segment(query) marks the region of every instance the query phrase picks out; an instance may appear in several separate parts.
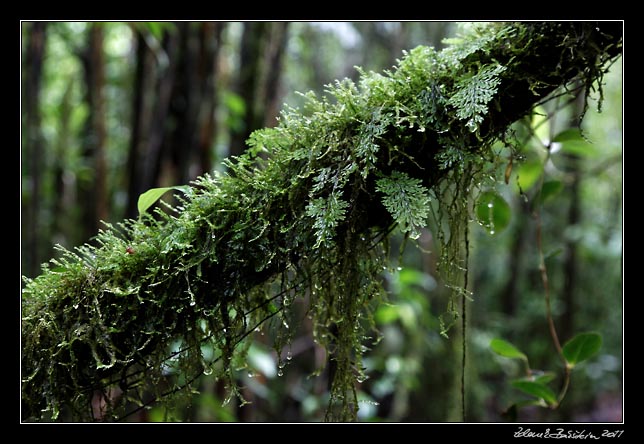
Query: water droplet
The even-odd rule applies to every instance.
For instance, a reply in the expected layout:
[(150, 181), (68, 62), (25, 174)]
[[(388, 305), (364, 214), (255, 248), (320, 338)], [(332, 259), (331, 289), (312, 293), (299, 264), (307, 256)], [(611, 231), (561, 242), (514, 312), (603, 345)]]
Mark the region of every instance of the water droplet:
[(80, 304), (73, 304), (73, 308), (76, 309), (78, 309), (79, 305)]
[(286, 358), (288, 361), (292, 360), (293, 357), (291, 351), (288, 351), (286, 357)]
[(196, 305), (196, 301), (195, 300), (191, 300), (189, 304), (190, 306), (194, 306)]
[(488, 208), (493, 208), (493, 203), (491, 202), (490, 201), (487, 205)]
[(495, 233), (495, 231), (494, 230), (490, 230), (490, 235), (494, 235)]
[(286, 320), (283, 320), (283, 324), (286, 329), (289, 329), (290, 328), (288, 322), (287, 324)]
[(208, 366), (206, 366), (203, 370), (203, 374), (207, 376), (212, 374), (213, 372), (212, 368)]
[(403, 267), (398, 266), (397, 269), (398, 271), (402, 271), (403, 269)]
[(249, 371), (247, 375), (249, 379), (250, 378), (253, 378), (255, 376), (254, 373)]
[(281, 377), (282, 375), (283, 377), (283, 370), (280, 368), (277, 373), (277, 375)]

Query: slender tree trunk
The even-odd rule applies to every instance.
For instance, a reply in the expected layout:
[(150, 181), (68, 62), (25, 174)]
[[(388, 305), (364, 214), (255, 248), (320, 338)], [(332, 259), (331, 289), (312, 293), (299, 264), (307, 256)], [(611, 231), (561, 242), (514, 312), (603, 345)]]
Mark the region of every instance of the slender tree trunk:
[(215, 70), (219, 47), (219, 37), (222, 25), (210, 23), (190, 24), (185, 22), (177, 25), (179, 31), (180, 45), (176, 70), (176, 79), (172, 94), (164, 151), (165, 155), (163, 172), (164, 181), (170, 183), (186, 183), (210, 169), (211, 165), (210, 156), (215, 126), (215, 85), (216, 75)]
[(23, 175), (28, 178), (23, 184), (22, 196), (23, 200), (22, 211), (22, 249), (24, 253), (23, 262), (23, 274), (33, 276), (37, 274), (41, 260), (40, 250), (39, 246), (41, 237), (40, 232), (39, 216), (41, 205), (41, 173), (43, 158), (43, 139), (41, 129), (40, 100), (47, 22), (36, 22), (24, 25), (29, 27), (24, 62), (22, 94), (23, 144), (23, 152), (22, 161)]
[(91, 236), (96, 233), (99, 227), (99, 221), (108, 219), (109, 207), (107, 195), (106, 146), (107, 135), (106, 131), (104, 93), (105, 81), (105, 65), (103, 45), (104, 37), (103, 25), (99, 23), (94, 23), (88, 33), (88, 43), (86, 49), (81, 56), (84, 69), (86, 88), (86, 101), (88, 105), (89, 112), (85, 126), (84, 137), (83, 156), (88, 167), (93, 169), (93, 173), (86, 181), (79, 181), (79, 193), (80, 205), (83, 210), (82, 221), (83, 240), (86, 241)]
[(200, 62), (198, 67), (202, 81), (204, 82), (202, 104), (199, 115), (199, 137), (198, 142), (199, 164), (200, 173), (212, 171), (212, 159), (213, 145), (216, 141), (216, 120), (215, 111), (217, 107), (217, 97), (218, 63), (222, 32), (225, 27), (225, 23), (217, 22), (209, 22), (202, 25), (200, 32)]
[[(133, 127), (128, 164), (130, 178), (127, 217), (136, 217), (138, 196), (149, 188), (187, 182), (212, 168), (211, 150), (215, 136), (216, 83), (217, 63), (223, 23), (196, 23), (181, 22), (175, 24), (175, 29), (165, 32), (162, 47), (155, 53), (149, 46), (145, 34), (139, 33), (137, 37), (135, 88), (133, 107)], [(168, 60), (167, 64), (160, 63), (160, 60)]]
[(201, 93), (197, 70), (196, 70), (198, 37), (195, 32), (195, 24), (184, 22), (176, 23), (178, 39), (177, 61), (175, 67), (175, 80), (173, 84), (169, 105), (169, 113), (166, 121), (165, 134), (162, 145), (161, 185), (172, 185), (178, 183), (186, 183), (189, 179), (188, 170), (194, 147), (196, 147), (197, 113)]
[(242, 128), (238, 131), (232, 133), (230, 145), (230, 155), (240, 155), (246, 148), (245, 142), (254, 130), (262, 127), (263, 121), (263, 111), (257, 102), (258, 90), (261, 81), (260, 77), (264, 50), (264, 44), (267, 34), (268, 24), (263, 22), (246, 22), (244, 26), (241, 40), (239, 69), (236, 87), (236, 91), (245, 104), (245, 111)]
[(146, 152), (152, 118), (156, 67), (154, 61), (154, 55), (147, 45), (144, 34), (138, 30), (136, 37), (136, 64), (134, 80), (134, 89), (132, 109), (132, 128), (130, 145), (127, 164), (128, 176), (128, 200), (125, 217), (132, 218), (137, 215), (137, 198), (144, 190), (143, 177), (144, 163), (146, 159)]
[(70, 80), (67, 85), (58, 109), (60, 118), (58, 127), (55, 151), (55, 159), (53, 159), (54, 187), (55, 193), (51, 221), (51, 230), (57, 243), (67, 246), (74, 240), (75, 232), (75, 228), (71, 222), (68, 209), (70, 206), (70, 184), (65, 172), (68, 164), (67, 156), (67, 152), (72, 140), (71, 127), (71, 118), (72, 108), (71, 97), (74, 82)]
[[(164, 141), (166, 134), (166, 129), (169, 124), (170, 104), (176, 76), (176, 69), (180, 40), (179, 32), (165, 32), (163, 42), (163, 48), (164, 60), (168, 61), (160, 68), (160, 76), (158, 80), (156, 91), (156, 99), (150, 127), (148, 143), (146, 148), (143, 166), (143, 191), (160, 185), (160, 177), (162, 169)], [(131, 198), (138, 199), (138, 195)]]
[(280, 83), (282, 71), (282, 62), (288, 40), (288, 22), (274, 23), (271, 29), (272, 33), (267, 61), (267, 72), (265, 86), (265, 97), (264, 102), (266, 107), (263, 126), (270, 127), (275, 126), (277, 122), (277, 117), (282, 104), (280, 100), (282, 96), (280, 89)]

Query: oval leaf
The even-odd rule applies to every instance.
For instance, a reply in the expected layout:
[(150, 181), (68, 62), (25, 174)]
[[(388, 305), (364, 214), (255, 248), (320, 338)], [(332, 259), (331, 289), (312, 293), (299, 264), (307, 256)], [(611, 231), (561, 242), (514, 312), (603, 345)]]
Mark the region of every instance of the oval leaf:
[(490, 234), (494, 234), (506, 228), (510, 221), (511, 213), (510, 207), (502, 197), (496, 193), (491, 191), (487, 191), (480, 196), (477, 205), (477, 217), (480, 224), (489, 230)]
[(534, 377), (533, 381), (541, 384), (544, 385), (551, 381), (555, 379), (556, 375), (552, 372), (543, 372), (542, 374), (532, 376)]
[(517, 358), (527, 360), (527, 356), (518, 349), (512, 344), (506, 341), (501, 339), (495, 338), (490, 343), (490, 348), (497, 354), (504, 357), (511, 358)]
[(598, 333), (591, 332), (587, 333), (582, 333), (575, 336), (564, 345), (562, 351), (567, 362), (573, 367), (580, 362), (588, 359), (598, 352), (601, 347), (602, 341), (602, 337)]
[(531, 381), (520, 379), (522, 380), (517, 380), (511, 382), (512, 386), (525, 393), (542, 399), (548, 404), (552, 405), (557, 403), (556, 396), (554, 392), (548, 387), (538, 382)]
[(137, 207), (140, 215), (144, 213), (164, 194), (168, 191), (174, 189), (179, 190), (185, 192), (188, 188), (188, 186), (172, 186), (170, 187), (153, 188), (145, 192), (140, 195), (137, 203)]
[(543, 171), (543, 166), (542, 161), (537, 158), (535, 158), (520, 164), (519, 168), (517, 170), (517, 183), (521, 190), (526, 191), (530, 189), (537, 181), (540, 177)]
[(576, 141), (584, 141), (584, 139), (579, 128), (571, 128), (563, 131), (558, 134), (553, 138), (553, 142)]
[(540, 202), (545, 202), (553, 197), (559, 193), (563, 188), (563, 182), (556, 180), (553, 180), (544, 182), (541, 190), (540, 197)]

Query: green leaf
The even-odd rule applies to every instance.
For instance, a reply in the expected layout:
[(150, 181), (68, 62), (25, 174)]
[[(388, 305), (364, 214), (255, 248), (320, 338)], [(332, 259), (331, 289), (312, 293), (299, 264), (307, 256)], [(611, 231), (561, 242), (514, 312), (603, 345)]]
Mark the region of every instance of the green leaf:
[(552, 141), (554, 142), (577, 141), (585, 141), (581, 134), (581, 131), (577, 128), (571, 128), (563, 131), (558, 134), (554, 137)]
[(544, 372), (541, 374), (532, 376), (534, 377), (533, 381), (544, 385), (550, 382), (555, 379), (556, 375), (552, 372)]
[(506, 228), (510, 221), (511, 215), (510, 207), (504, 199), (496, 193), (491, 191), (487, 191), (480, 196), (477, 205), (477, 219), (480, 224), (489, 230), (490, 234), (494, 234)]
[(552, 198), (558, 194), (563, 188), (563, 182), (556, 180), (552, 180), (550, 181), (546, 181), (543, 185), (541, 190), (540, 199), (542, 203)]
[(598, 149), (593, 145), (587, 142), (582, 140), (583, 141), (569, 141), (561, 143), (561, 148), (560, 152), (565, 153), (576, 155), (580, 157), (595, 157), (600, 153)]
[(389, 324), (395, 322), (400, 316), (399, 310), (397, 306), (391, 305), (382, 305), (378, 307), (375, 313), (375, 318), (378, 324), (383, 325)]
[(535, 158), (519, 165), (517, 172), (517, 182), (520, 187), (523, 191), (529, 190), (537, 181), (541, 175), (543, 171), (543, 165), (541, 159)]
[(506, 341), (501, 339), (495, 338), (490, 343), (490, 348), (497, 354), (504, 357), (511, 358), (517, 358), (522, 359), (527, 361), (527, 356), (512, 344)]
[(168, 191), (173, 189), (178, 190), (185, 192), (189, 189), (189, 186), (173, 186), (169, 187), (153, 188), (147, 191), (140, 195), (138, 201), (137, 206), (140, 216), (144, 213), (164, 194)]
[(160, 42), (163, 40), (163, 34), (165, 30), (172, 31), (175, 29), (174, 24), (167, 22), (143, 22), (142, 25), (145, 28), (154, 36), (154, 38)]
[[(561, 149), (554, 154), (563, 153), (573, 154), (582, 157), (593, 157), (599, 154), (599, 152), (596, 147), (583, 137), (579, 129), (572, 128), (563, 131), (553, 138), (553, 142), (561, 143)], [(557, 155), (552, 160), (556, 160)]]
[(562, 349), (564, 357), (571, 367), (574, 367), (578, 363), (588, 359), (597, 353), (601, 347), (602, 343), (602, 338), (600, 334), (592, 332), (578, 334), (565, 344)]
[(538, 382), (522, 379), (512, 381), (511, 385), (521, 391), (525, 393), (536, 397), (544, 400), (548, 404), (553, 405), (557, 403), (556, 395), (550, 388), (543, 384)]

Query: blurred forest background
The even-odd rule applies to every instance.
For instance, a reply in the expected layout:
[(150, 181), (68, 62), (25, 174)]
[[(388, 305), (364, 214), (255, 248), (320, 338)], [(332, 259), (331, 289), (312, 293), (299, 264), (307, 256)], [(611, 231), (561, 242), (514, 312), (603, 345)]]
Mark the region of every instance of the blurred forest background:
[[(243, 152), (246, 139), (254, 129), (274, 125), (284, 103), (297, 107), (302, 101), (295, 91), (323, 93), (324, 85), (342, 77), (357, 78), (356, 65), (378, 72), (392, 67), (405, 49), (426, 45), (441, 48), (464, 24), (449, 22), (135, 22), (23, 22), (22, 27), (22, 167), (21, 274), (34, 278), (43, 262), (56, 255), (55, 243), (69, 248), (89, 241), (104, 222), (137, 217), (137, 197), (149, 188), (185, 184), (205, 172), (221, 168), (223, 158)], [(605, 78), (603, 112), (597, 113), (597, 102), (592, 100), (582, 126), (592, 144), (574, 154), (553, 156), (544, 171), (552, 184), (541, 213), (543, 244), (553, 297), (553, 311), (562, 342), (581, 331), (597, 331), (604, 337), (601, 353), (575, 371), (568, 395), (559, 410), (522, 409), (519, 421), (578, 421), (601, 422), (622, 421), (622, 62), (619, 58)], [(561, 373), (561, 365), (548, 335), (535, 235), (535, 223), (518, 188), (529, 190), (542, 172), (543, 147), (533, 141), (527, 144), (507, 184), (498, 179), (496, 189), (511, 206), (511, 222), (505, 230), (492, 234), (473, 221), (471, 231), (467, 388), (468, 422), (504, 422), (503, 410), (523, 396), (507, 382), (521, 373), (520, 363), (492, 354), (489, 341), (497, 336), (513, 343), (529, 356), (532, 367)], [(437, 315), (444, 310), (432, 254), (432, 236), (429, 228), (419, 240), (419, 249), (411, 245), (392, 258), (396, 266), (386, 273), (391, 303), (376, 311), (376, 320), (384, 339), (364, 359), (370, 378), (359, 386), (359, 418), (364, 421), (446, 422), (459, 419), (461, 344), (456, 331), (447, 339), (440, 336)], [(328, 394), (326, 381), (309, 375), (324, 362), (324, 355), (314, 343), (304, 321), (289, 350), (288, 367), (280, 369), (268, 338), (258, 335), (248, 354), (255, 369), (240, 374), (249, 404), (240, 407), (233, 402), (223, 406), (224, 387), (204, 375), (192, 403), (178, 402), (167, 411), (158, 406), (128, 418), (133, 421), (318, 421), (323, 418)], [(576, 122), (582, 100), (576, 100), (560, 112), (561, 117), (537, 130), (544, 138)]]

